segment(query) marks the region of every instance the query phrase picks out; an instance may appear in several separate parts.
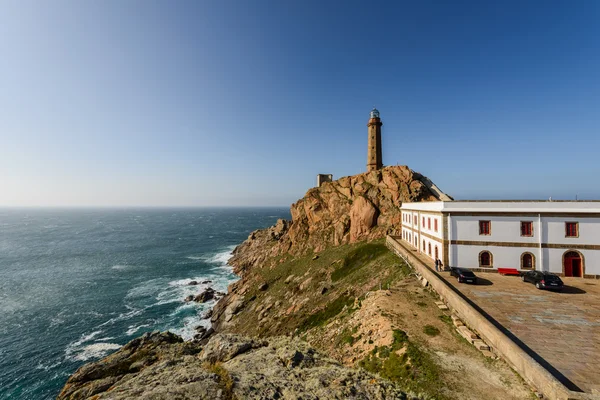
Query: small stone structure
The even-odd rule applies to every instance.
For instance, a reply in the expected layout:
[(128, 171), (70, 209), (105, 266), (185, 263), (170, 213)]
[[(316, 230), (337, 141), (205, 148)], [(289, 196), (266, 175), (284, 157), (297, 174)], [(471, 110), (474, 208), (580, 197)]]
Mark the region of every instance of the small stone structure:
[(317, 177), (317, 187), (320, 187), (323, 183), (328, 182), (332, 182), (333, 179), (333, 175), (331, 174), (318, 174)]

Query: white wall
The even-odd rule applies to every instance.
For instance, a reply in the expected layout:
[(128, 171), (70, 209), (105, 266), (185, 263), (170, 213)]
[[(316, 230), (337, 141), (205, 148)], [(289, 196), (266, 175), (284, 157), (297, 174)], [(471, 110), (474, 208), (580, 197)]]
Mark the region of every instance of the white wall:
[[(544, 243), (556, 243), (567, 244), (571, 243), (576, 244), (600, 244), (600, 218), (583, 218), (561, 217), (542, 217), (542, 227), (544, 231), (544, 235), (542, 239)], [(565, 237), (565, 222), (579, 222), (579, 238)]]
[[(491, 215), (487, 216), (450, 216), (451, 224), (452, 240), (482, 241), (491, 242), (510, 242), (533, 243), (539, 243), (539, 226), (537, 217), (500, 217)], [(521, 236), (521, 221), (533, 221), (533, 237), (525, 237)], [(486, 220), (491, 221), (490, 235), (479, 235), (479, 221)]]
[(510, 268), (521, 269), (521, 254), (528, 252), (533, 254), (535, 258), (535, 268), (540, 270), (540, 251), (539, 247), (511, 247), (489, 246), (459, 245), (451, 245), (450, 252), (451, 261), (450, 266), (454, 266), (468, 268), (479, 268), (479, 254), (483, 251), (489, 251), (492, 255), (493, 269), (502, 268)]
[[(432, 236), (442, 239), (443, 237), (442, 217), (439, 215), (425, 214), (421, 213), (420, 222), (421, 227), (421, 231)], [(436, 233), (435, 226), (435, 222), (437, 220), (438, 228)], [(425, 219), (425, 224), (423, 224), (423, 219)]]
[[(600, 218), (593, 218), (551, 217), (545, 216), (539, 217), (485, 216), (454, 216), (450, 215), (450, 240), (485, 242), (507, 242), (530, 243), (531, 247), (486, 246), (478, 245), (450, 245), (450, 265), (471, 268), (479, 268), (479, 253), (484, 250), (490, 251), (493, 256), (493, 268), (515, 268), (520, 269), (520, 257), (525, 252), (529, 252), (535, 255), (535, 269), (558, 273), (563, 273), (563, 254), (570, 250), (577, 250), (583, 255), (586, 274), (600, 275), (600, 250), (592, 250), (570, 249), (568, 244), (579, 245), (583, 244), (592, 245), (600, 245)], [(579, 222), (579, 237), (565, 237), (565, 222)], [(520, 236), (520, 221), (533, 221), (533, 237)], [(479, 235), (479, 220), (491, 220), (491, 235)], [(561, 248), (539, 248), (539, 243), (554, 245), (561, 245)]]

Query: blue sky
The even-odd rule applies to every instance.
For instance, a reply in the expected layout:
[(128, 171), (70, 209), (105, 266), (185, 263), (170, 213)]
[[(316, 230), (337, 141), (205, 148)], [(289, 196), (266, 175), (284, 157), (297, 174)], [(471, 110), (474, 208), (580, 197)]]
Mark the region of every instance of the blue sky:
[(368, 113), (375, 104), (383, 120), (383, 160), (385, 165), (404, 164), (424, 174), (455, 198), (600, 198), (598, 150), (600, 138), (600, 1), (514, 1), (492, 2), (443, 1), (385, 2), (363, 1), (63, 1), (43, 2), (7, 0), (0, 3), (0, 206), (142, 206), (289, 205), (315, 184), (316, 173), (333, 173), (336, 178), (365, 171)]

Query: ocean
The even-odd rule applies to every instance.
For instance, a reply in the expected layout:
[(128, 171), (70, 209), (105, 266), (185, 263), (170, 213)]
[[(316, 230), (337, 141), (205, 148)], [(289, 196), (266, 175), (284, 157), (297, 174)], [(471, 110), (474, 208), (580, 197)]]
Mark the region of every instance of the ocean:
[[(228, 284), (237, 279), (227, 264), (232, 250), (254, 230), (272, 225), (279, 218), (290, 218), (288, 209), (278, 208), (232, 209), (205, 209), (0, 209), (0, 399), (51, 399), (56, 397), (69, 375), (84, 363), (99, 359), (146, 332), (157, 330), (169, 330), (189, 340), (199, 325), (209, 326), (209, 321), (201, 319), (200, 315), (214, 305), (214, 301), (203, 304), (182, 302), (187, 295), (196, 294), (209, 286), (219, 291), (226, 291)], [(195, 286), (187, 285), (191, 280), (212, 282)]]

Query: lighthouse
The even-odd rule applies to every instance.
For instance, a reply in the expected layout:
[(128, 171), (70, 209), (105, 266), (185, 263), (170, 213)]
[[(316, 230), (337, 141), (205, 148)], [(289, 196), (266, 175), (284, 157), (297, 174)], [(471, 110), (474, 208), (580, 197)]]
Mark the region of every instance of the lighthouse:
[(374, 107), (370, 114), (370, 118), (367, 125), (368, 129), (368, 149), (367, 172), (377, 170), (382, 168), (382, 154), (381, 131), (382, 122), (381, 121), (379, 111)]

